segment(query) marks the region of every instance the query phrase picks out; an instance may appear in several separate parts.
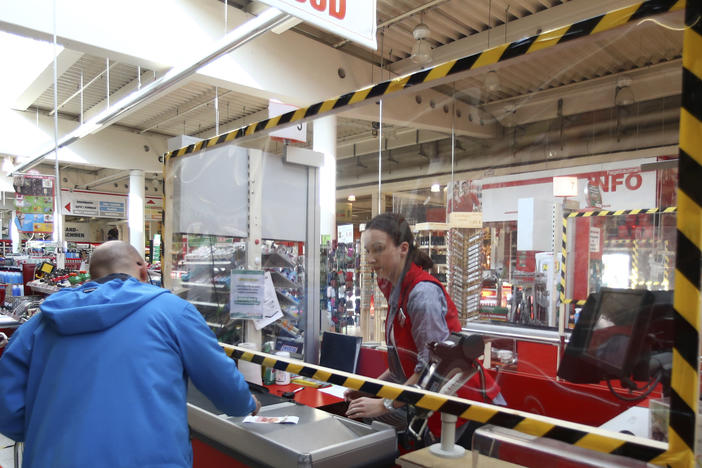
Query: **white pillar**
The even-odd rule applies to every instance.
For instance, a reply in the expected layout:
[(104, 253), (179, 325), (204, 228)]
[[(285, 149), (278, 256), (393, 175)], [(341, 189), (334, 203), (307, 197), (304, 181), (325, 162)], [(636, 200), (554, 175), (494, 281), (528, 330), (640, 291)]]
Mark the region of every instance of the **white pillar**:
[(313, 150), (324, 154), (324, 162), (320, 170), (320, 232), (321, 236), (330, 235), (332, 240), (336, 238), (336, 138), (336, 127), (337, 121), (336, 116), (328, 116), (314, 120), (314, 133)]
[(128, 217), (129, 239), (130, 244), (143, 256), (145, 251), (144, 222), (145, 179), (143, 170), (130, 170), (130, 177), (128, 203)]
[(16, 210), (12, 210), (12, 214), (9, 229), (10, 237), (12, 245), (12, 252), (17, 253), (20, 251), (21, 243), (20, 233), (17, 226), (16, 221)]

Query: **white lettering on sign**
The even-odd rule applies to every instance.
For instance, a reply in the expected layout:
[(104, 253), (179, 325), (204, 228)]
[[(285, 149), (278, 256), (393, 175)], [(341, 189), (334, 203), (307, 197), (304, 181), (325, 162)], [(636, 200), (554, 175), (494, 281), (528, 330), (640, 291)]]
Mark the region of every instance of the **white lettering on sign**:
[(330, 32), (377, 51), (376, 30), (376, 0), (259, 0), (262, 2)]

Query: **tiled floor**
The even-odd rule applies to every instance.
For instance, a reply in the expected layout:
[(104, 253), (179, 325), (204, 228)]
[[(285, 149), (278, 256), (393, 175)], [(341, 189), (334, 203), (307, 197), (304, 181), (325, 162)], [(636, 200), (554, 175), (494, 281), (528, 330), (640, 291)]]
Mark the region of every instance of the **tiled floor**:
[(14, 468), (14, 452), (13, 447), (15, 442), (11, 440), (0, 434), (0, 467), (5, 468)]

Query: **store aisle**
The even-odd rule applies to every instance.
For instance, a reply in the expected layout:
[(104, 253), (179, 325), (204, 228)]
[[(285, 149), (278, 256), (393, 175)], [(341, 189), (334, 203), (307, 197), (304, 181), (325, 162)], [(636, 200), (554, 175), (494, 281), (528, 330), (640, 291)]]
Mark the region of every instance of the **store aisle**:
[(5, 468), (14, 468), (14, 449), (13, 451), (14, 441), (9, 439), (0, 433), (0, 467)]

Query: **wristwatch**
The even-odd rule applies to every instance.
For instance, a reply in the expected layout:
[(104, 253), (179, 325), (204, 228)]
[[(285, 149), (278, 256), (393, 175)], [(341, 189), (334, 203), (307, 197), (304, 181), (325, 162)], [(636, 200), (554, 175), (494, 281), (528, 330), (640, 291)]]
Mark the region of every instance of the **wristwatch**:
[(392, 411), (395, 409), (394, 404), (394, 400), (387, 398), (383, 398), (383, 405), (388, 411)]

